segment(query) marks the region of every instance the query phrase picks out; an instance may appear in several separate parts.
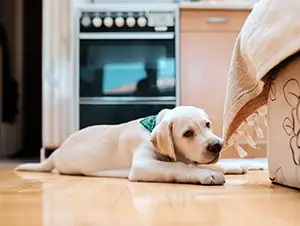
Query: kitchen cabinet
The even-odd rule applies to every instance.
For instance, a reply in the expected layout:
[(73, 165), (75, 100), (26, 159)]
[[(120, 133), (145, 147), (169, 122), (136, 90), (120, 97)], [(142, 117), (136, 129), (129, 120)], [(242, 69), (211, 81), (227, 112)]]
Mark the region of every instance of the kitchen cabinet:
[[(193, 105), (204, 109), (208, 114), (212, 121), (212, 129), (217, 135), (222, 136), (222, 126), (224, 105), (226, 92), (228, 71), (235, 41), (250, 11), (246, 10), (242, 11), (238, 10), (229, 11), (221, 10), (185, 9), (181, 9), (181, 35), (180, 39), (181, 45), (180, 49), (181, 55), (181, 78), (180, 82), (181, 92), (181, 97), (180, 99), (181, 105)], [(249, 150), (249, 156), (265, 156), (265, 150), (255, 151)], [(236, 157), (237, 155), (234, 149), (224, 152), (224, 157)], [(248, 145), (242, 147), (248, 149)]]

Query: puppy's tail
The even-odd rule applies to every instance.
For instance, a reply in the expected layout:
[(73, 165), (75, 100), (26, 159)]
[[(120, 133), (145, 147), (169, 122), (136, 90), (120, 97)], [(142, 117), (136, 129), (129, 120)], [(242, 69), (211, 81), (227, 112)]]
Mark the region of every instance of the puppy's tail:
[(53, 156), (55, 152), (51, 154), (46, 160), (41, 163), (30, 163), (22, 164), (16, 167), (15, 170), (18, 171), (28, 171), (45, 172), (51, 172), (54, 168), (53, 160)]

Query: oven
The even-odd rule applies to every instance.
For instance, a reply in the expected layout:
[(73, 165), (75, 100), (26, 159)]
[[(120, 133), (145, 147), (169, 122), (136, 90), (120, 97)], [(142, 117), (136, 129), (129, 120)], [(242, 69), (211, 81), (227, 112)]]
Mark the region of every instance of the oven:
[(77, 126), (78, 130), (95, 124), (117, 124), (140, 118), (149, 115), (156, 114), (164, 108), (172, 108), (179, 104), (179, 44), (179, 13), (177, 4), (161, 4), (137, 4), (125, 6), (125, 4), (114, 4), (108, 5), (100, 4), (92, 7), (80, 9), (78, 15), (77, 45), (78, 53), (75, 59), (77, 63), (77, 91), (78, 97)]
[[(80, 129), (97, 124), (118, 124), (149, 115), (156, 114), (163, 108), (172, 108), (179, 104), (179, 9), (176, 3), (109, 3), (98, 3), (78, 5), (74, 8), (70, 7), (64, 11), (54, 8), (60, 6), (50, 1), (42, 7), (44, 11), (43, 18), (43, 77), (42, 81), (43, 89), (43, 120), (41, 160), (48, 156), (70, 135)], [(60, 15), (56, 12), (65, 12)]]

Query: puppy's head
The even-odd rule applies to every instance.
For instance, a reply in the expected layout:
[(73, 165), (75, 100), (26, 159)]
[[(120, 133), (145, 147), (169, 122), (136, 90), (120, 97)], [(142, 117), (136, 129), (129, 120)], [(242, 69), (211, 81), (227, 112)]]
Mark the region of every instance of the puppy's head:
[(223, 146), (223, 142), (221, 138), (217, 136), (212, 132), (210, 122), (205, 112), (201, 109), (190, 106), (181, 106), (173, 109), (164, 109), (158, 114), (155, 127), (151, 134), (151, 141), (155, 147), (157, 152), (163, 155), (168, 156), (175, 161), (182, 161), (186, 163), (203, 164), (209, 164), (217, 162), (219, 159), (219, 154)]

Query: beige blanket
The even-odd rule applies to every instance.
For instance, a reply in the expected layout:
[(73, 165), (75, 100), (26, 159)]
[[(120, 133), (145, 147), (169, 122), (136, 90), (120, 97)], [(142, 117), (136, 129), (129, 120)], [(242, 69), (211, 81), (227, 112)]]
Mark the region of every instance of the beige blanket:
[[(256, 5), (246, 21), (236, 41), (231, 62), (229, 73), (225, 106), (223, 130), (225, 149), (234, 145), (243, 157), (243, 150), (239, 150), (240, 148), (236, 143), (237, 136), (245, 135), (250, 145), (254, 142), (250, 138), (243, 130), (244, 126), (249, 124), (249, 118), (256, 115), (263, 116), (267, 111), (259, 113), (259, 109), (266, 104), (269, 93), (271, 81), (270, 76), (270, 72), (274, 67), (287, 58), (297, 52), (300, 48), (300, 0), (262, 0)], [(252, 119), (251, 123), (255, 125)]]

